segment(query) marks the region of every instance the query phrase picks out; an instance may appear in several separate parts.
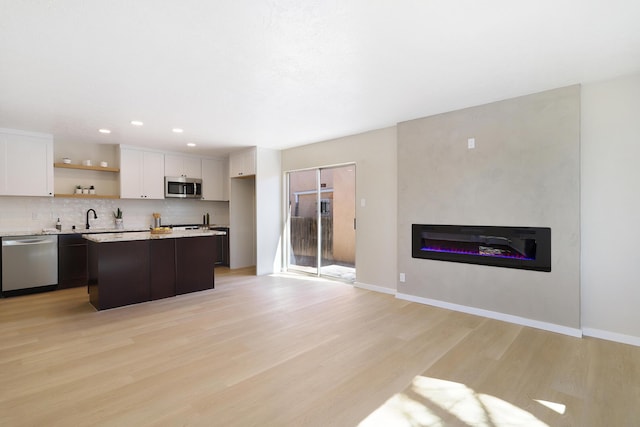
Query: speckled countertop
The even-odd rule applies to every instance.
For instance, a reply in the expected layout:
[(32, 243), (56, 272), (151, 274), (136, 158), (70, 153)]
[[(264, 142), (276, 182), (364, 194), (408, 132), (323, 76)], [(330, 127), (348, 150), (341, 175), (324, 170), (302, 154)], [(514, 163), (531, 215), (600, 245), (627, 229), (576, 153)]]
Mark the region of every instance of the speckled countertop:
[[(150, 227), (133, 227), (131, 228), (120, 229), (112, 228), (92, 228), (88, 230), (83, 228), (71, 229), (63, 229), (59, 231), (54, 228), (50, 228), (35, 230), (31, 229), (13, 230), (0, 230), (0, 237), (44, 235), (64, 235), (73, 234), (75, 235), (101, 233), (99, 234), (110, 233), (148, 232)], [(229, 225), (222, 225), (216, 224), (209, 227), (214, 228), (229, 228)], [(178, 231), (175, 229), (174, 233)]]
[(75, 235), (90, 233), (109, 233), (118, 231), (119, 232), (127, 232), (148, 231), (150, 228), (143, 228), (138, 228), (118, 229), (112, 228), (106, 229), (98, 228), (86, 230), (87, 229), (64, 229), (60, 232), (54, 228), (50, 228), (35, 230), (31, 229), (15, 230), (0, 230), (0, 237), (7, 236), (40, 235), (56, 235), (77, 234)]
[(153, 234), (148, 231), (142, 232), (126, 232), (106, 233), (82, 234), (82, 237), (90, 241), (100, 243), (131, 241), (157, 239), (182, 238), (208, 236), (223, 235), (226, 233), (212, 230), (193, 230), (179, 231), (175, 230), (170, 233), (162, 234)]

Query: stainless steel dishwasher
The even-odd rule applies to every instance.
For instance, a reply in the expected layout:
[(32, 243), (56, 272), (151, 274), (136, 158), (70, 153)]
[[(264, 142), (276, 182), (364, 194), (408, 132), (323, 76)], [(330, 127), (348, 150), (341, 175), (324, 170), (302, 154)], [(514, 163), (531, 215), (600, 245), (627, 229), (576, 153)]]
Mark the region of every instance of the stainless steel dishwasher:
[(57, 235), (29, 236), (10, 236), (2, 237), (2, 280), (1, 284), (2, 294), (6, 296), (16, 294), (43, 287), (53, 287), (57, 285), (58, 267), (58, 248)]

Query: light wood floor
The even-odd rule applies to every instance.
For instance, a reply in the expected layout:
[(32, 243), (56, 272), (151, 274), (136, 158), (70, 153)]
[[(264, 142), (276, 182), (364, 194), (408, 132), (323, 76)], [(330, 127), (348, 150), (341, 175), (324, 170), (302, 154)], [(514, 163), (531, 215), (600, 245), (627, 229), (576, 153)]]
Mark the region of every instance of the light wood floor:
[(85, 288), (79, 288), (0, 300), (0, 426), (358, 426), (480, 425), (640, 426), (640, 348), (588, 338), (579, 339), (413, 303), (343, 284), (296, 277), (259, 277), (219, 270), (216, 289), (97, 313), (88, 302)]

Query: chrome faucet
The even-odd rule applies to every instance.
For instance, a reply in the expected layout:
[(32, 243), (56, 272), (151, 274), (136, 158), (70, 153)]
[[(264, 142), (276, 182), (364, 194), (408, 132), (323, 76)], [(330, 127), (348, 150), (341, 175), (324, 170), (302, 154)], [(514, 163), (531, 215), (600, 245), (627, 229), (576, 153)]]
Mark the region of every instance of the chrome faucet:
[(97, 215), (95, 210), (93, 209), (89, 209), (86, 214), (86, 229), (90, 229), (89, 218), (89, 213), (92, 212), (93, 212), (93, 218), (96, 219), (97, 219)]

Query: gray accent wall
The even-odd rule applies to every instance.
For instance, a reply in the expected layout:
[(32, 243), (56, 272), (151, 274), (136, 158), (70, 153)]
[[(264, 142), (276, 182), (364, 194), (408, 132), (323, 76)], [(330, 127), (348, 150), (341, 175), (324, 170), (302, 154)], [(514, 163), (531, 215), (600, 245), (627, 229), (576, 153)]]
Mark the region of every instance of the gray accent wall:
[[(500, 313), (572, 328), (580, 328), (580, 86), (572, 86), (400, 123), (397, 127), (398, 213), (398, 272), (406, 274), (406, 282), (397, 284), (399, 294)], [(552, 231), (552, 272), (539, 272), (411, 258), (411, 227), (412, 223), (473, 225), (550, 227)], [(475, 138), (476, 149), (468, 149), (468, 138)]]

